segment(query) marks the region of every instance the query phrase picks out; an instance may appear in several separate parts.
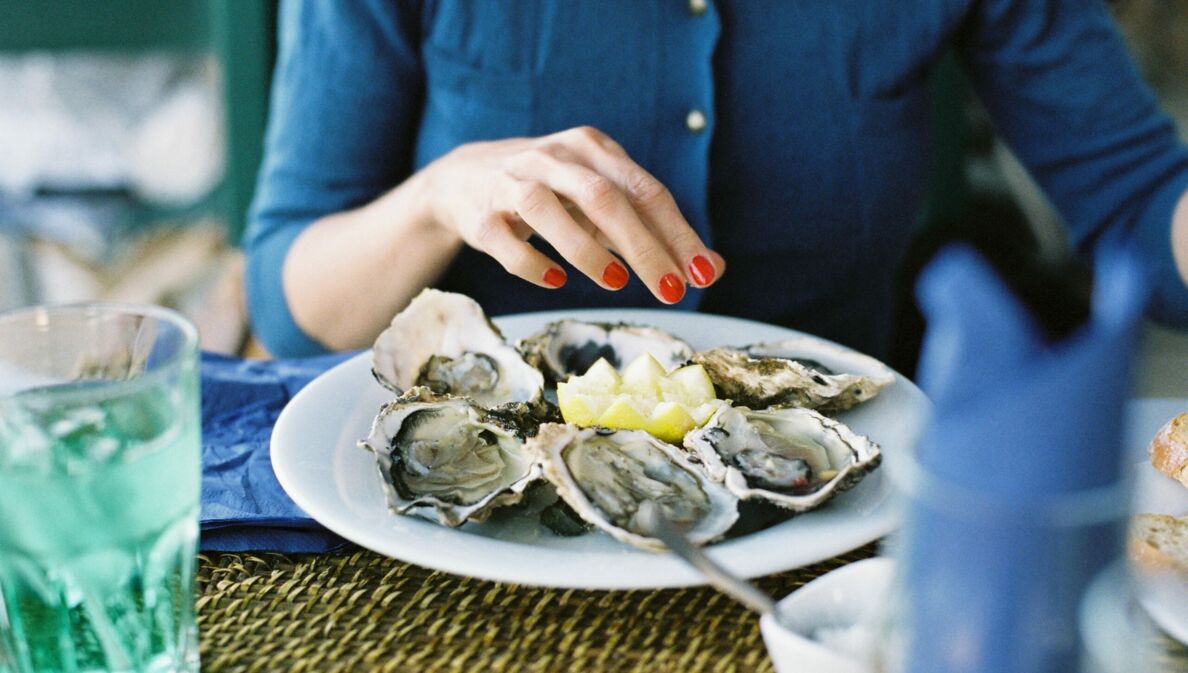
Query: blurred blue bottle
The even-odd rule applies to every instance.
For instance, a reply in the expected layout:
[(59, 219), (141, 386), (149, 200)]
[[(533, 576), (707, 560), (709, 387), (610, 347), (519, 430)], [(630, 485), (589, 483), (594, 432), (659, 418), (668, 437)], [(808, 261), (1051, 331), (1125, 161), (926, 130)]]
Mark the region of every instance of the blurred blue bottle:
[[(1088, 318), (1054, 337), (983, 259), (967, 247), (943, 250), (921, 276), (916, 293), (928, 323), (919, 372), (920, 383), (934, 403), (934, 416), (915, 456), (887, 457), (894, 478), (905, 498), (905, 522), (897, 547), (900, 567), (900, 670), (916, 673), (1072, 673), (1078, 670), (1077, 610), (1088, 582), (1121, 553), (1128, 497), (1121, 437), (1138, 324), (1146, 298), (1145, 280), (1128, 257), (1118, 254), (1098, 264)], [(1074, 312), (1055, 287), (1040, 285), (1049, 309)]]

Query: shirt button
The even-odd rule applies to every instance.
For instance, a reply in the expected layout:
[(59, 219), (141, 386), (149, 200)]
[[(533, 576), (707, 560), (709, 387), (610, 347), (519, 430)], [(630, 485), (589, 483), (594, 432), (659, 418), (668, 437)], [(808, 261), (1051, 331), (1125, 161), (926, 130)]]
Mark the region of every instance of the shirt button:
[(688, 0), (689, 11), (695, 16), (701, 16), (708, 10), (708, 0)]
[(686, 125), (689, 131), (693, 133), (700, 133), (707, 127), (707, 119), (705, 115), (701, 110), (694, 109), (689, 111), (686, 117)]

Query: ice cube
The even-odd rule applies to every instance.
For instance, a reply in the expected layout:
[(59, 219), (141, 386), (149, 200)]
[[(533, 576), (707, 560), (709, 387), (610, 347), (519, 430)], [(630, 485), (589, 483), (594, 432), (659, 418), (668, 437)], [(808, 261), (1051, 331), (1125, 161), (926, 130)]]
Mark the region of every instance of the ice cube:
[(0, 361), (0, 396), (13, 395), (22, 391), (67, 383), (67, 379), (50, 376), (8, 362)]

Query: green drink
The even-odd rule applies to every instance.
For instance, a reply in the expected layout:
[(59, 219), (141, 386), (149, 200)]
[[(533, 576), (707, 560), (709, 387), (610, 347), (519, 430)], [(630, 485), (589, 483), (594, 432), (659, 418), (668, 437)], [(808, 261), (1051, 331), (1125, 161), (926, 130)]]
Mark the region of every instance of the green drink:
[(160, 310), (101, 306), (31, 310), (0, 316), (0, 673), (63, 671), (198, 671), (193, 606), (193, 582), (199, 501), (200, 459), (195, 339), (193, 329), (172, 313)]

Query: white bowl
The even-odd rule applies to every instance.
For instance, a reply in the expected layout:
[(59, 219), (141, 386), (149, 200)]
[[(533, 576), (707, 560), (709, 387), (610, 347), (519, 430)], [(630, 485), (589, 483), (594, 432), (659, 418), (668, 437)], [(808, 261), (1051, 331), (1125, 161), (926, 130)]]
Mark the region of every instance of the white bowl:
[[(872, 558), (849, 564), (815, 579), (777, 603), (777, 609), (782, 616), (782, 625), (770, 615), (763, 616), (760, 621), (761, 631), (777, 673), (870, 673), (870, 664), (813, 639), (812, 635), (820, 628), (846, 628), (861, 622), (872, 622), (871, 618), (884, 603), (894, 572), (894, 560), (887, 558)], [(875, 629), (877, 624), (871, 623), (870, 628)]]

